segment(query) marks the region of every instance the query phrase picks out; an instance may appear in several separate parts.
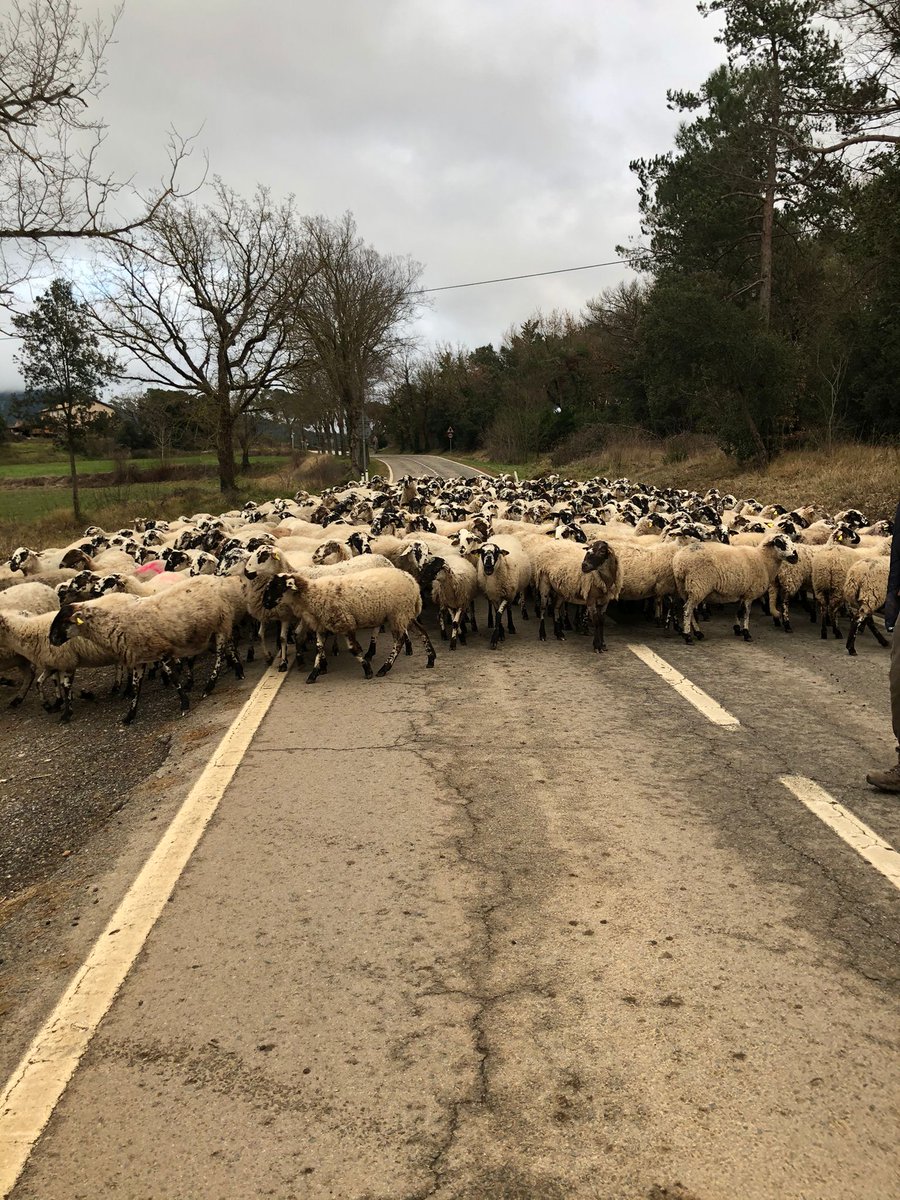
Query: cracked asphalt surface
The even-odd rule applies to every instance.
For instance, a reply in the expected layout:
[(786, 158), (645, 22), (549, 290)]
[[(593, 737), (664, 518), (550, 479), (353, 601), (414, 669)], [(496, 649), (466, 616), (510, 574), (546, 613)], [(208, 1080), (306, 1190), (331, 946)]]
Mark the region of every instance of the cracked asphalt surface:
[[(865, 770), (889, 759), (885, 653), (867, 638), (856, 661), (805, 625), (788, 637), (754, 614), (755, 643), (736, 642), (725, 615), (712, 619), (703, 644), (687, 647), (626, 610), (607, 631), (610, 653), (598, 658), (581, 637), (539, 645), (533, 621), (491, 654), (482, 634), (426, 672), (419, 647), (385, 679), (365, 683), (346, 653), (313, 688), (295, 673), (277, 695), (208, 830), (13, 1191), (14, 1200), (295, 1197), (367, 1200), (598, 1198), (602, 1200), (883, 1200), (897, 1196), (898, 892), (788, 793), (777, 776), (794, 772), (815, 779), (894, 845), (900, 845), (900, 804), (865, 787)], [(739, 731), (713, 727), (627, 650), (637, 640), (652, 647), (741, 720)]]

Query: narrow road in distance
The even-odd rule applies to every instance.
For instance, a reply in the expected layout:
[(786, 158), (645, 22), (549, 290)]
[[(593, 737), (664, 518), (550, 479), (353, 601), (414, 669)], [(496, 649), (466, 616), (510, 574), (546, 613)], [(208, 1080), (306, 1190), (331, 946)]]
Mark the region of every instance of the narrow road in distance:
[(376, 456), (388, 466), (393, 476), (394, 481), (406, 475), (415, 476), (433, 476), (443, 479), (461, 478), (468, 479), (476, 478), (488, 473), (444, 457), (428, 455), (381, 455)]

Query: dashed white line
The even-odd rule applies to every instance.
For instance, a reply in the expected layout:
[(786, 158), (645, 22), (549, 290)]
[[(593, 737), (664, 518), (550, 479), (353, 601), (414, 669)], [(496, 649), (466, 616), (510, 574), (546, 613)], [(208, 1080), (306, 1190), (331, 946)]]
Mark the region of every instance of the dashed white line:
[(70, 984), (0, 1093), (0, 1196), (7, 1198), (96, 1030), (158, 918), (219, 803), (259, 725), (286, 676), (272, 669), (262, 677), (223, 738), (161, 839)]
[(815, 782), (803, 776), (782, 776), (779, 781), (815, 815), (833, 830), (850, 846), (880, 872), (896, 887), (900, 890), (900, 853)]
[(628, 648), (685, 699), (701, 712), (710, 722), (724, 728), (734, 729), (740, 727), (740, 721), (658, 655), (646, 646), (639, 644), (630, 644)]

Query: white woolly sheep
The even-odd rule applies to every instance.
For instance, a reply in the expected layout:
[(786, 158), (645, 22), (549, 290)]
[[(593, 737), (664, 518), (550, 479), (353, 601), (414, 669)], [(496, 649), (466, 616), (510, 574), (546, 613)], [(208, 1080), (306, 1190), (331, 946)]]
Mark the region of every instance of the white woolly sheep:
[(572, 542), (529, 538), (525, 546), (531, 560), (540, 607), (539, 639), (546, 641), (545, 615), (552, 606), (555, 637), (564, 641), (563, 610), (566, 603), (584, 607), (593, 627), (593, 649), (599, 652), (607, 650), (604, 635), (605, 614), (609, 603), (618, 596), (622, 581), (622, 574), (616, 550), (604, 540), (593, 540), (586, 549)]
[(843, 597), (852, 619), (851, 629), (846, 644), (850, 656), (856, 656), (855, 640), (859, 632), (868, 628), (882, 647), (886, 647), (890, 644), (874, 623), (874, 613), (884, 605), (887, 595), (889, 576), (889, 559), (882, 555), (860, 559), (850, 567), (845, 578)]
[(419, 586), (413, 578), (402, 571), (379, 569), (370, 570), (312, 578), (301, 574), (276, 576), (269, 584), (266, 597), (277, 603), (288, 590), (294, 593), (294, 600), (305, 624), (315, 632), (317, 643), (316, 662), (306, 682), (315, 683), (319, 675), (326, 672), (325, 638), (328, 632), (343, 635), (352, 654), (361, 665), (366, 678), (372, 678), (372, 668), (357, 639), (357, 630), (387, 625), (394, 638), (391, 654), (376, 674), (383, 676), (388, 673), (407, 637), (407, 631), (412, 626), (421, 637), (426, 650), (428, 668), (433, 667), (436, 655), (427, 633), (418, 620), (422, 607)]
[(749, 630), (750, 607), (753, 600), (768, 592), (782, 561), (796, 562), (798, 555), (793, 543), (785, 534), (772, 534), (759, 546), (734, 546), (715, 543), (703, 543), (680, 551), (673, 560), (673, 571), (679, 596), (684, 600), (683, 631), (685, 641), (690, 644), (695, 634), (701, 640), (704, 636), (694, 621), (694, 612), (697, 606), (707, 601), (718, 603), (738, 602), (737, 619), (734, 625), (735, 636), (743, 635), (745, 641), (753, 640)]
[[(68, 605), (57, 614), (50, 631), (50, 644), (60, 648), (73, 633), (109, 653), (132, 672), (133, 695), (122, 723), (130, 723), (134, 718), (147, 665), (159, 661), (165, 676), (175, 682), (182, 714), (189, 708), (189, 699), (180, 672), (171, 670), (178, 660), (191, 658), (207, 648), (211, 638), (215, 639), (216, 654), (213, 670), (202, 694), (207, 696), (216, 684), (224, 658), (228, 658), (238, 679), (243, 677), (243, 671), (232, 644), (232, 629), (241, 588), (238, 579), (198, 576), (177, 587), (147, 597), (107, 596), (98, 601)], [(107, 604), (114, 599), (125, 603)]]
[(524, 595), (532, 580), (532, 568), (531, 561), (522, 543), (513, 535), (499, 535), (493, 537), (478, 548), (476, 568), (478, 585), (495, 612), (495, 624), (490, 643), (493, 650), (504, 637), (502, 616), (506, 610), (508, 632), (515, 633), (511, 605), (520, 602), (523, 619), (528, 619)]
[(436, 554), (422, 567), (419, 579), (423, 592), (430, 595), (438, 610), (442, 640), (447, 640), (447, 621), (450, 625), (449, 649), (455, 651), (458, 639), (465, 643), (464, 617), (472, 605), (478, 590), (477, 572), (473, 564), (458, 554), (450, 554), (445, 557)]

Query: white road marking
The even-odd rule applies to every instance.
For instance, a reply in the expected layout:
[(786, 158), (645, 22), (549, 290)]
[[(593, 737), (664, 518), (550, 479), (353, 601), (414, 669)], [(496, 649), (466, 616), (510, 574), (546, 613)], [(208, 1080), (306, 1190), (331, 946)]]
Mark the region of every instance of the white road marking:
[(211, 758), (86, 959), (0, 1093), (0, 1197), (8, 1197), (97, 1028), (152, 929), (218, 805), (262, 719), (287, 675), (273, 668), (265, 673), (221, 740)]
[(703, 714), (711, 722), (724, 728), (739, 728), (740, 721), (658, 655), (646, 646), (638, 644), (631, 644), (627, 647), (640, 659), (669, 684), (677, 692)]
[(790, 792), (900, 890), (900, 853), (865, 824), (853, 813), (844, 807), (820, 786), (810, 779), (800, 776), (782, 776), (779, 780)]

